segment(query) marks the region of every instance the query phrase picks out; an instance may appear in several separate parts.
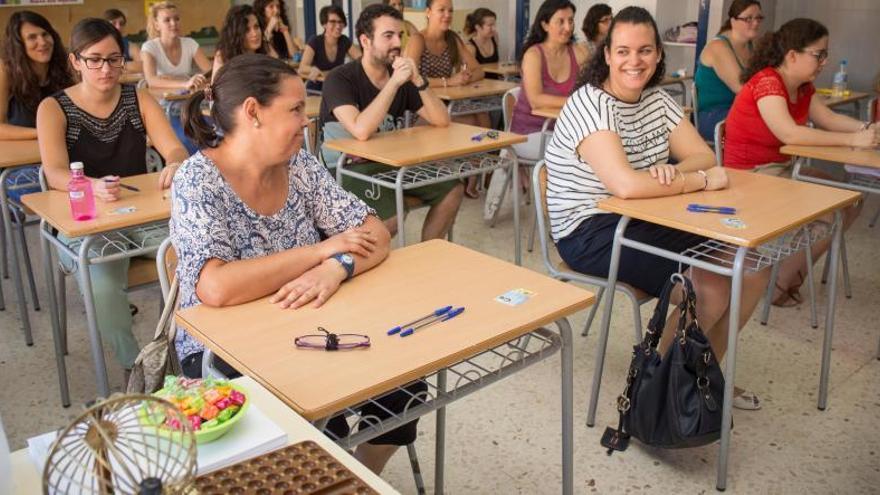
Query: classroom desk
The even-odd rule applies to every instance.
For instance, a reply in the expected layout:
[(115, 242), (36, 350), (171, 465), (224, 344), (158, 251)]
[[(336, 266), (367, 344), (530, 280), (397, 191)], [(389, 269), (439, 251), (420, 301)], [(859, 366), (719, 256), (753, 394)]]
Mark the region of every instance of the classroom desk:
[(124, 84), (137, 84), (144, 79), (144, 74), (141, 72), (124, 72), (120, 77), (120, 82)]
[[(232, 380), (248, 390), (248, 397), (257, 408), (288, 434), (288, 445), (306, 441), (313, 441), (322, 447), (338, 461), (350, 470), (373, 489), (382, 494), (397, 494), (397, 491), (323, 434), (302, 417), (294, 413), (266, 389), (249, 377), (243, 377)], [(38, 471), (30, 457), (27, 447), (11, 453), (12, 479), (12, 495), (28, 495), (42, 492), (42, 473)]]
[[(447, 127), (420, 126), (380, 133), (365, 141), (350, 138), (325, 141), (322, 146), (342, 153), (337, 161), (336, 172), (337, 182), (342, 183), (343, 176), (355, 177), (375, 185), (372, 194), (381, 194), (381, 187), (394, 189), (398, 226), (397, 239), (398, 247), (406, 246), (404, 225), (405, 213), (403, 197), (406, 190), (481, 174), (508, 165), (513, 175), (513, 194), (515, 241), (515, 263), (521, 264), (519, 189), (517, 170), (518, 163), (511, 145), (527, 141), (526, 136), (499, 131), (497, 139), (484, 138), (480, 141), (473, 141), (472, 136), (487, 131), (482, 128), (453, 122)], [(359, 173), (345, 167), (348, 156), (358, 157), (390, 166), (397, 169), (370, 176)], [(508, 148), (508, 157), (504, 158), (487, 152)]]
[[(362, 429), (336, 441), (347, 449), (437, 409), (436, 493), (443, 493), (445, 406), (529, 365), (561, 352), (563, 493), (572, 494), (572, 362), (571, 331), (566, 317), (589, 306), (595, 300), (591, 292), (440, 239), (393, 250), (382, 264), (346, 283), (320, 308), (303, 307), (295, 311), (281, 309), (264, 299), (226, 308), (193, 307), (177, 312), (177, 322), (233, 367), (256, 380), (306, 419), (322, 424), (338, 413), (354, 414), (359, 420), (358, 406), (419, 380), (427, 384), (429, 395), (411, 404), (406, 411), (381, 422), (362, 423)], [(297, 335), (316, 333), (318, 326), (334, 331), (370, 335), (370, 349), (333, 352), (297, 349), (292, 342)], [(458, 318), (419, 331), (409, 337), (387, 336), (388, 329), (448, 304), (467, 307)], [(495, 297), (520, 287), (535, 292), (532, 298), (515, 308), (496, 301)], [(555, 322), (558, 333), (544, 327)]]
[[(621, 215), (615, 234), (609, 270), (608, 283), (612, 288), (617, 279), (621, 247), (624, 246), (704, 269), (720, 275), (731, 277), (730, 309), (730, 329), (738, 328), (742, 286), (745, 270), (756, 271), (769, 267), (795, 252), (810, 246), (812, 233), (801, 228), (833, 211), (834, 221), (827, 309), (821, 366), (818, 407), (824, 411), (827, 399), (836, 292), (836, 275), (840, 250), (842, 218), (841, 209), (856, 202), (861, 195), (853, 192), (743, 171), (727, 169), (731, 184), (728, 189), (649, 199), (625, 200), (613, 197), (600, 202), (598, 208)], [(633, 218), (707, 237), (708, 241), (680, 254), (628, 239), (624, 235), (628, 222)], [(736, 359), (737, 331), (730, 331), (726, 361), (722, 427), (716, 485), (717, 489), (724, 490), (726, 485)], [(593, 387), (587, 424), (593, 427), (609, 330), (614, 291), (607, 293), (593, 381)], [(736, 229), (724, 226), (720, 215), (688, 212), (685, 207), (690, 203), (734, 206), (738, 211), (736, 216), (746, 224), (744, 229)], [(722, 260), (718, 253), (726, 253), (728, 259)]]
[(864, 103), (876, 97), (870, 93), (855, 91), (850, 91), (847, 96), (839, 97), (832, 97), (823, 91), (818, 94), (825, 104), (830, 108), (852, 105), (855, 111), (857, 118), (866, 121), (870, 120), (870, 111), (871, 105)]
[[(0, 141), (0, 207), (2, 211), (3, 231), (0, 237), (0, 257), (3, 261), (4, 278), (11, 271), (18, 301), (19, 313), (27, 346), (33, 346), (33, 341), (22, 277), (19, 256), (19, 250), (13, 228), (10, 206), (21, 208), (19, 204), (11, 205), (8, 195), (8, 191), (40, 186), (37, 172), (19, 174), (14, 185), (7, 185), (7, 179), (13, 171), (22, 167), (40, 165), (41, 159), (37, 140), (25, 140), (23, 141)], [(5, 309), (2, 285), (0, 285), (0, 310)], [(11, 256), (7, 262), (5, 237), (9, 243)], [(39, 309), (35, 293), (33, 297), (35, 310)], [(22, 261), (29, 262), (24, 256), (25, 252), (22, 245)]]
[(436, 96), (448, 103), (448, 111), (450, 116), (457, 116), (468, 115), (502, 109), (502, 96), (509, 90), (518, 86), (518, 84), (507, 81), (484, 79), (463, 86), (434, 87), (430, 89)]
[(496, 62), (492, 63), (480, 64), (485, 73), (494, 74), (501, 76), (502, 80), (508, 81), (512, 81), (520, 76), (520, 69), (519, 65), (513, 62)]
[[(83, 294), (92, 353), (95, 367), (97, 392), (100, 397), (107, 397), (110, 393), (102, 342), (97, 326), (90, 273), (84, 266), (156, 253), (160, 242), (168, 235), (167, 221), (170, 216), (170, 200), (167, 196), (168, 192), (158, 189), (158, 172), (122, 178), (123, 183), (139, 188), (140, 193), (122, 189), (120, 200), (110, 203), (96, 200), (97, 218), (86, 221), (76, 221), (72, 219), (67, 193), (62, 191), (49, 191), (27, 195), (22, 198), (23, 203), (41, 218), (40, 230), (48, 292), (52, 314), (52, 324), (60, 386), (63, 406), (67, 407), (70, 403), (64, 355), (66, 351), (65, 329), (62, 333), (64, 297), (63, 292), (55, 293), (54, 271), (50, 245), (54, 245), (55, 249), (76, 261), (76, 269)], [(53, 229), (70, 239), (68, 245), (59, 240)], [(135, 207), (133, 212), (118, 213), (119, 208)]]

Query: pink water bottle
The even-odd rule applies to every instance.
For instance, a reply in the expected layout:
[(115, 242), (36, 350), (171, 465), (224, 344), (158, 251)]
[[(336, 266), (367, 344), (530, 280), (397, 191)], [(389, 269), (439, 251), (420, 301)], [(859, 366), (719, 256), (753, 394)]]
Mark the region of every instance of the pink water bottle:
[(83, 221), (92, 219), (96, 217), (96, 207), (91, 182), (84, 174), (84, 166), (82, 162), (74, 162), (70, 164), (71, 174), (71, 178), (67, 185), (72, 216), (76, 221)]

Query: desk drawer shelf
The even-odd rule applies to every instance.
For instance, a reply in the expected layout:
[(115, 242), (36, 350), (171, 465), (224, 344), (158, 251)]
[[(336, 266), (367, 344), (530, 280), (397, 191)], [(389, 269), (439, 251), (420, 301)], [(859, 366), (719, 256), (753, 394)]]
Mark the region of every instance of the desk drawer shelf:
[[(129, 229), (114, 231), (96, 235), (89, 246), (89, 258), (94, 263), (96, 259), (107, 261), (152, 253), (156, 250), (161, 241), (168, 237), (169, 233), (167, 220)], [(74, 239), (67, 244), (68, 248), (74, 252), (78, 252), (86, 237)]]
[(480, 153), (474, 155), (458, 158), (432, 162), (422, 165), (401, 168), (369, 176), (347, 172), (347, 174), (355, 175), (375, 184), (387, 187), (394, 188), (400, 172), (402, 171), (401, 183), (404, 190), (411, 189), (451, 180), (489, 172), (501, 167), (507, 167), (511, 164), (509, 159), (502, 158), (498, 155)]
[(449, 114), (456, 116), (460, 116), (493, 111), (502, 109), (502, 96), (490, 96), (485, 97), (461, 100), (455, 100), (449, 103)]

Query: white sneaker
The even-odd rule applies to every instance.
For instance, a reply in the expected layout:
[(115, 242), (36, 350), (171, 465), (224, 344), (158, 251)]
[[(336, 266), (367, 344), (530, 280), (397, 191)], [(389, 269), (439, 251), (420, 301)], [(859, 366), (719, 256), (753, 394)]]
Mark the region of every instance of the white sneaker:
[(487, 190), (484, 206), (484, 220), (488, 222), (492, 221), (501, 205), (502, 197), (509, 182), (508, 173), (508, 169), (504, 168), (500, 168), (494, 170), (490, 180), (490, 184)]

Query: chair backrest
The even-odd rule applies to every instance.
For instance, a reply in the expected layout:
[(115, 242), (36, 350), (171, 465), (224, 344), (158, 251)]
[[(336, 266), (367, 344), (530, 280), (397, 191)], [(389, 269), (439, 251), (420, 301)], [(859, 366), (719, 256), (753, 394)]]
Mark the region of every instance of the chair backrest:
[(726, 127), (724, 119), (716, 124), (714, 132), (714, 147), (716, 162), (716, 166), (723, 166), (723, 151), (725, 132)]
[(156, 267), (162, 294), (163, 300), (167, 299), (173, 277), (176, 270), (178, 259), (170, 237), (164, 240), (160, 245), (157, 252), (156, 261)]
[(693, 118), (694, 127), (699, 129), (698, 116), (699, 111), (697, 87), (695, 81), (690, 82), (692, 98)]
[(536, 221), (536, 235), (539, 240), (543, 262), (548, 273), (553, 274), (557, 273), (558, 271), (551, 261), (549, 250), (549, 232), (548, 227), (549, 221), (546, 203), (546, 195), (548, 176), (545, 160), (541, 160), (536, 163), (532, 172), (532, 182), (533, 202), (535, 207)]
[(515, 105), (519, 97), (522, 88), (518, 86), (505, 92), (502, 99), (502, 110), (504, 130), (509, 132)]

